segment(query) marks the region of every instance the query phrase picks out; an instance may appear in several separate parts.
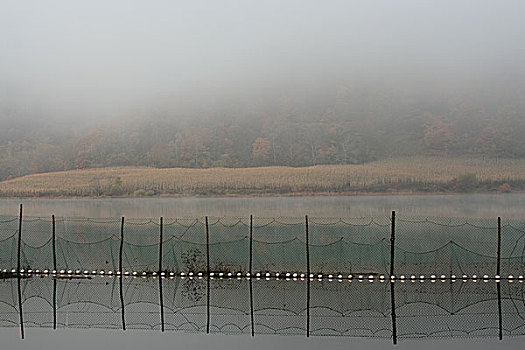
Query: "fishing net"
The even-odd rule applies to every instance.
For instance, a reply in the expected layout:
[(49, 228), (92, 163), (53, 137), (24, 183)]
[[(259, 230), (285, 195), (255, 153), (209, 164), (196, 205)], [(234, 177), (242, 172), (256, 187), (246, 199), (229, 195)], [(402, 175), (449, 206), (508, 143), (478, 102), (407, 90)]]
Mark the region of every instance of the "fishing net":
[[(525, 221), (503, 219), (499, 228), (497, 219), (481, 219), (414, 217), (398, 216), (395, 220), (395, 238), (392, 255), (392, 217), (337, 218), (288, 218), (230, 217), (166, 218), (162, 219), (84, 218), (23, 217), (20, 247), (20, 267), (24, 269), (54, 269), (68, 271), (120, 271), (130, 273), (154, 272), (207, 274), (207, 272), (246, 275), (248, 271), (263, 273), (330, 274), (348, 276), (389, 275), (393, 259), (393, 271), (396, 276), (442, 275), (495, 276), (499, 265), (501, 275), (523, 275), (525, 271)], [(18, 266), (18, 217), (1, 216), (0, 224), (0, 268), (9, 270)], [(502, 244), (498, 245), (499, 230)]]
[(9, 327), (135, 329), (242, 334), (261, 334), (368, 337), (391, 338), (395, 333), (397, 338), (460, 337), (491, 337), (525, 335), (525, 284), (517, 282), (471, 281), (417, 281), (394, 282), (333, 280), (281, 279), (240, 279), (108, 277), (69, 278), (33, 277), (20, 279), (15, 278), (0, 280), (0, 327)]

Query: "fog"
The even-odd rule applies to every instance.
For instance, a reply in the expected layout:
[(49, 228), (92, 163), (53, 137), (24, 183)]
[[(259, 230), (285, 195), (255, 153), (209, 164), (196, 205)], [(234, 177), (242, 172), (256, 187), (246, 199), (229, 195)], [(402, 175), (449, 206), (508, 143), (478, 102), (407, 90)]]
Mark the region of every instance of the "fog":
[(220, 116), (234, 110), (242, 112), (285, 102), (294, 105), (315, 104), (345, 88), (368, 90), (391, 88), (417, 100), (436, 95), (463, 94), (474, 99), (518, 99), (523, 95), (525, 76), (525, 23), (522, 18), (525, 8), (523, 1), (328, 1), (178, 1), (95, 1), (83, 2), (59, 1), (18, 1), (2, 0), (0, 10), (0, 120), (5, 121), (15, 118), (42, 119), (79, 124), (159, 115), (177, 118), (200, 115)]

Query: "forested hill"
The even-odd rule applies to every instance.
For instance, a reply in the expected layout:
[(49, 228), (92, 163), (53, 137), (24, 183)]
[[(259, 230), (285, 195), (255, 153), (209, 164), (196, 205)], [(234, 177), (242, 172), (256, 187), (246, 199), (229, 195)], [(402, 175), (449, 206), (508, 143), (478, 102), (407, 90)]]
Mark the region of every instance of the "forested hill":
[(451, 156), (470, 155), (489, 157), (520, 158), (525, 156), (525, 110), (523, 100), (519, 96), (501, 97), (496, 101), (482, 98), (473, 99), (454, 96), (417, 99), (409, 98), (394, 90), (388, 92), (341, 89), (306, 103), (281, 98), (268, 105), (225, 108), (219, 111), (179, 115), (175, 112), (156, 112), (153, 116), (146, 113), (120, 122), (108, 121), (89, 126), (63, 125), (44, 115), (33, 113), (29, 122), (26, 115), (19, 118), (18, 111), (0, 106), (0, 180), (27, 174), (84, 168), (123, 166), (184, 167), (193, 168), (270, 166), (274, 165), (303, 166), (326, 164), (359, 164), (398, 156), (429, 155)]

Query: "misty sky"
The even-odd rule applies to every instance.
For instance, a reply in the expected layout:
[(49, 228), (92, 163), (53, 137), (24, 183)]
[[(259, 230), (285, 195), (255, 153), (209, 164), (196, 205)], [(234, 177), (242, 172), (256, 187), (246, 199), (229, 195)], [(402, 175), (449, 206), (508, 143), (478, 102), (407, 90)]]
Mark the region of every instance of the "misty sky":
[(285, 93), (316, 94), (337, 86), (389, 86), (417, 90), (428, 87), (437, 90), (455, 87), (474, 91), (482, 86), (493, 86), (501, 91), (523, 89), (525, 74), (525, 2), (521, 0), (491, 1), (426, 0), (400, 1), (316, 1), (304, 0), (226, 1), (34, 1), (0, 0), (0, 103), (9, 109), (26, 111), (26, 115), (41, 115), (59, 119), (103, 119), (167, 109), (175, 115), (202, 106), (213, 108), (222, 104), (249, 104), (268, 95)]

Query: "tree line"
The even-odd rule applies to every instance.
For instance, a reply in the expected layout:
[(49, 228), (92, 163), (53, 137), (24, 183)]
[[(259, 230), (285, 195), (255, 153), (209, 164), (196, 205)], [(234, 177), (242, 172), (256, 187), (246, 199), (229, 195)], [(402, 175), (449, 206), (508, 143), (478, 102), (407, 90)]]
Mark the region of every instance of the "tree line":
[(327, 102), (314, 106), (289, 105), (264, 111), (239, 111), (223, 116), (204, 115), (181, 119), (174, 113), (156, 117), (146, 116), (123, 123), (112, 121), (85, 129), (71, 126), (61, 127), (42, 120), (38, 122), (17, 122), (15, 118), (4, 118), (0, 132), (0, 180), (36, 173), (76, 169), (117, 166), (185, 167), (194, 168), (225, 167), (286, 166), (298, 167), (325, 164), (361, 164), (390, 157), (417, 155), (439, 155), (446, 156), (467, 155), (489, 157), (520, 158), (525, 156), (525, 110), (516, 102), (492, 104), (481, 101), (451, 99), (415, 102), (407, 98), (379, 94), (363, 97), (352, 93), (338, 94)]

